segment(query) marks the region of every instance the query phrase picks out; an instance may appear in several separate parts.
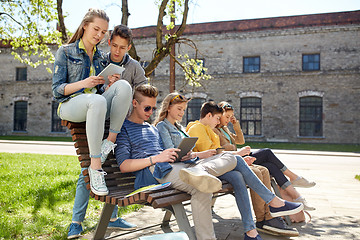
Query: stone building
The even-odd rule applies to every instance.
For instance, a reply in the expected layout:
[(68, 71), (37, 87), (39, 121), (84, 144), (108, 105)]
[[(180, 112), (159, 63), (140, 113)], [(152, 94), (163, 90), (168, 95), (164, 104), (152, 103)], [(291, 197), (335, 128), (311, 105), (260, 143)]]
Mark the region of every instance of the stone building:
[[(184, 123), (198, 118), (198, 113), (202, 102), (211, 99), (218, 102), (225, 100), (232, 104), (248, 141), (269, 141), (327, 143), (360, 143), (359, 123), (360, 119), (359, 109), (360, 89), (360, 11), (343, 12), (259, 19), (193, 24), (187, 26), (183, 36), (195, 42), (201, 54), (197, 56), (208, 69), (212, 79), (204, 82), (202, 87), (197, 88), (183, 87), (184, 75), (180, 68), (176, 68), (176, 88), (188, 97), (192, 97)], [(9, 48), (1, 48), (0, 63), (0, 109), (0, 135), (24, 134), (29, 135), (61, 135), (60, 131), (54, 110), (56, 106), (51, 100), (51, 75), (46, 72), (45, 68), (33, 69), (27, 68), (27, 81), (21, 81), (25, 66), (12, 59)], [(136, 50), (144, 63), (150, 60), (155, 46), (155, 27), (134, 28)], [(160, 89), (159, 103), (169, 92), (169, 57), (156, 68), (155, 72), (150, 78), (150, 82)], [(189, 53), (190, 57), (195, 56), (190, 48), (182, 45), (176, 47), (178, 51)]]

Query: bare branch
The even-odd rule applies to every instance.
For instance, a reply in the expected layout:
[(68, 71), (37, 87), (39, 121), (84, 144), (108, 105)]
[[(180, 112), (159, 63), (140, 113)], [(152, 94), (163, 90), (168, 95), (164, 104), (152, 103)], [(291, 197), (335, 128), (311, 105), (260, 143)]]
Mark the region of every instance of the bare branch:
[(157, 23), (156, 40), (156, 46), (159, 51), (160, 48), (161, 50), (163, 46), (162, 41), (163, 34), (162, 30), (163, 24), (163, 19), (166, 13), (165, 11), (168, 1), (169, 0), (163, 0), (160, 6), (159, 11), (158, 19)]
[(122, 9), (122, 15), (121, 24), (126, 25), (127, 27), (128, 23), (128, 18), (130, 15), (128, 8), (128, 1), (126, 0), (122, 0), (122, 6), (121, 11)]
[(24, 26), (10, 15), (9, 14), (4, 12), (0, 12), (0, 16), (3, 15), (3, 14), (8, 16), (9, 17), (23, 28), (24, 28)]
[(183, 15), (182, 22), (180, 26), (177, 30), (175, 34), (176, 34), (177, 37), (181, 36), (183, 33), (186, 27), (187, 17), (189, 8), (188, 5), (188, 0), (185, 0), (184, 6), (184, 10)]

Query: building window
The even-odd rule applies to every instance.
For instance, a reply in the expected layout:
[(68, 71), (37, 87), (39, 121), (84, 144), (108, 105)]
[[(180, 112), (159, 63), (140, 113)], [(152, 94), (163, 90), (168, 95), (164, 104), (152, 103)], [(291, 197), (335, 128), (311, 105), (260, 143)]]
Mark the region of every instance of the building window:
[(192, 121), (199, 120), (200, 118), (200, 110), (202, 105), (205, 101), (205, 99), (201, 98), (194, 98), (190, 101), (189, 101), (187, 110), (186, 111), (186, 124)]
[(315, 71), (320, 70), (320, 54), (303, 54), (302, 57), (302, 70), (305, 71)]
[(14, 126), (13, 130), (16, 131), (26, 131), (27, 125), (27, 108), (28, 102), (26, 101), (16, 101), (14, 107)]
[(260, 58), (259, 56), (257, 57), (244, 57), (243, 60), (243, 72), (246, 73), (259, 73), (260, 71)]
[(310, 96), (312, 97), (301, 97), (300, 100), (300, 106), (299, 111), (300, 109), (299, 118), (300, 116), (299, 123), (299, 135), (301, 136), (314, 137), (322, 136), (322, 98), (320, 97)]
[(27, 68), (25, 67), (19, 67), (17, 68), (16, 69), (16, 81), (26, 81), (27, 79)]
[(262, 123), (261, 98), (253, 97), (244, 97), (246, 98), (241, 98), (240, 106), (240, 122), (244, 135), (261, 135), (262, 131), (261, 127)]
[[(144, 69), (151, 63), (148, 61), (141, 61), (139, 62), (142, 68)], [(149, 75), (151, 76), (155, 76), (155, 70)]]
[(66, 128), (65, 127), (61, 125), (61, 120), (57, 114), (58, 104), (57, 102), (52, 102), (52, 108), (51, 131), (54, 132), (66, 132)]

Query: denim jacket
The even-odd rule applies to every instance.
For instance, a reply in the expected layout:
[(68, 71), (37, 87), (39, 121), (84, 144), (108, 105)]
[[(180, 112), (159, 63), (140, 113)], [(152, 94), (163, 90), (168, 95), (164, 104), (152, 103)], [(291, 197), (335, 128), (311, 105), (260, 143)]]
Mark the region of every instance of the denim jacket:
[[(65, 87), (67, 84), (76, 82), (84, 79), (89, 77), (91, 64), (89, 57), (84, 50), (79, 48), (79, 39), (73, 43), (61, 46), (56, 53), (53, 74), (53, 78), (52, 89), (53, 95), (56, 101), (61, 102), (68, 100), (70, 96), (64, 94)], [(99, 74), (105, 67), (108, 63), (107, 58), (105, 53), (98, 49), (97, 48), (93, 58), (93, 65), (95, 69), (95, 75)], [(103, 93), (104, 89), (103, 85), (96, 86), (98, 93)], [(82, 89), (77, 92), (81, 92), (84, 90)]]
[[(181, 133), (179, 129), (187, 136), (187, 134), (185, 130), (182, 126), (177, 124), (177, 127), (172, 124), (165, 118), (163, 121), (159, 122), (156, 126), (158, 130), (163, 143), (163, 145), (165, 149), (178, 147), (182, 140), (185, 136)], [(200, 159), (196, 157), (196, 158), (185, 161), (182, 162), (186, 163), (190, 163), (188, 164), (194, 163), (198, 160)]]
[[(156, 126), (159, 131), (159, 133), (163, 142), (164, 147), (165, 149), (172, 148), (176, 148), (181, 142), (184, 137), (180, 132), (178, 128), (172, 124), (165, 118), (163, 121), (159, 122)], [(183, 126), (177, 126), (186, 134), (185, 130), (181, 127)]]

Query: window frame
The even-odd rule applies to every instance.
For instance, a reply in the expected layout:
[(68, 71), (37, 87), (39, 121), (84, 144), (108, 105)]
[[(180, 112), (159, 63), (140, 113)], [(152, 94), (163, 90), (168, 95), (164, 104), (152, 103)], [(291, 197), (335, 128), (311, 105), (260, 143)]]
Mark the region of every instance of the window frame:
[[(27, 130), (27, 118), (28, 108), (28, 101), (16, 101), (14, 104), (13, 126), (13, 131), (16, 132), (26, 132)], [(25, 110), (24, 114), (20, 111)], [(19, 104), (23, 104), (23, 106), (19, 106)]]
[[(16, 81), (27, 81), (27, 67), (16, 67)], [(25, 76), (25, 78), (24, 79), (20, 77)], [(26, 72), (21, 72), (21, 71), (25, 71)]]
[[(240, 98), (240, 116), (239, 120), (242, 128), (243, 134), (247, 136), (262, 136), (262, 98), (258, 97), (244, 97)], [(248, 100), (249, 99), (255, 99), (259, 102), (253, 102), (245, 103), (248, 105), (245, 105), (244, 100)], [(249, 134), (249, 123), (251, 124), (254, 130), (253, 131), (254, 134)], [(245, 109), (255, 109), (250, 113), (246, 113), (249, 111), (244, 112)], [(256, 114), (260, 114), (260, 118), (258, 118), (257, 119)], [(249, 117), (252, 118), (251, 115), (255, 115), (252, 119), (248, 119)], [(247, 115), (245, 119), (243, 117), (245, 113)]]
[[(299, 137), (323, 137), (323, 98), (318, 96), (305, 96), (299, 98)], [(309, 101), (312, 99), (318, 101), (319, 105), (314, 101)], [(308, 102), (304, 102), (305, 100), (309, 100)]]
[[(204, 98), (196, 97), (197, 98), (192, 98), (191, 101), (188, 102), (188, 106), (186, 110), (186, 126), (189, 122), (199, 120), (200, 118), (200, 111), (202, 104), (206, 101)], [(189, 114), (191, 114), (193, 115), (191, 119), (189, 119)], [(195, 103), (196, 100), (198, 100), (200, 101)], [(194, 109), (194, 112), (192, 112), (192, 109)], [(195, 105), (195, 109), (194, 107), (193, 105)]]
[(57, 115), (57, 111), (59, 103), (55, 101), (52, 101), (51, 122), (51, 132), (54, 133), (64, 133), (66, 132), (66, 128), (65, 127), (61, 125), (61, 118)]
[[(260, 73), (261, 69), (261, 60), (260, 56), (246, 56), (248, 57), (243, 57), (243, 73)], [(258, 59), (258, 64), (254, 65), (256, 64), (246, 64), (246, 61), (252, 59)], [(249, 70), (249, 66), (257, 66), (257, 70), (253, 71)]]
[[(308, 72), (315, 71), (320, 71), (320, 67), (321, 67), (320, 63), (321, 63), (320, 53), (313, 53), (311, 54), (302, 54), (302, 71)], [(314, 56), (318, 56), (318, 60), (317, 62), (313, 60), (311, 61), (306, 61), (305, 63), (304, 58), (307, 57), (316, 57)], [(312, 67), (311, 69), (309, 66), (311, 64), (316, 64), (318, 65), (317, 68)]]

